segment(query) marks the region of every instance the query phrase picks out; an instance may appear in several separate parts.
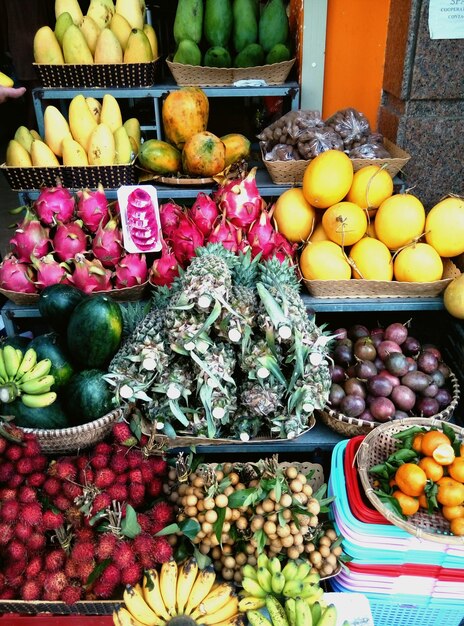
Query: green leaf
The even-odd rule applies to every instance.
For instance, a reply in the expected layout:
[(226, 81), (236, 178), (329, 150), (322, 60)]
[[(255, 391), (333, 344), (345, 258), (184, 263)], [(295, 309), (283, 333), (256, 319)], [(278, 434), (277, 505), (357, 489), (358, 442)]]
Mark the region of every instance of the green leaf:
[(284, 516), (282, 511), (279, 511), (278, 514), (278, 520), (279, 526), (283, 527), (286, 526), (287, 522)]
[(166, 536), (164, 535), (174, 534), (180, 531), (180, 528), (176, 522), (165, 527), (161, 530), (157, 532), (154, 536)]
[(327, 485), (328, 484), (324, 483), (315, 491), (317, 492), (314, 492), (312, 497), (318, 500), (321, 500), (325, 495), (327, 491)]
[(226, 511), (225, 507), (221, 508), (215, 507), (214, 511), (215, 510), (218, 516), (216, 521), (213, 525), (213, 529), (216, 537), (221, 546), (222, 531), (225, 519)]
[(180, 422), (185, 426), (189, 426), (189, 422), (188, 420), (182, 411), (178, 403), (173, 400), (169, 400), (169, 407), (172, 413), (177, 419)]
[(456, 438), (456, 434), (454, 430), (445, 422), (444, 421), (442, 427), (443, 432), (450, 440), (451, 444), (455, 443)]
[(142, 430), (142, 415), (136, 411), (131, 417), (129, 424), (130, 430), (134, 434), (139, 442), (143, 433)]
[(279, 502), (282, 494), (282, 485), (279, 479), (276, 480), (275, 489), (274, 487), (276, 502)]
[(392, 438), (399, 439), (404, 439), (413, 436), (418, 433), (420, 432), (424, 432), (424, 428), (417, 426), (412, 426), (412, 427), (394, 434), (393, 433)]
[(248, 498), (256, 493), (256, 489), (254, 488), (242, 489), (244, 490), (234, 491), (228, 498), (228, 505), (231, 509), (235, 509), (244, 506)]
[(219, 493), (223, 493), (225, 489), (231, 485), (230, 479), (226, 477), (218, 484), (218, 491)]
[(131, 505), (126, 505), (126, 514), (121, 523), (121, 531), (123, 535), (129, 538), (134, 538), (141, 533), (142, 529), (137, 519), (137, 515), (134, 509)]
[(106, 517), (107, 514), (106, 509), (103, 509), (99, 511), (89, 520), (89, 526), (93, 526), (103, 518), (107, 518)]
[(263, 529), (260, 529), (254, 533), (254, 537), (257, 543), (257, 552), (258, 554), (262, 553), (266, 544), (267, 540), (267, 536), (265, 533)]
[(198, 564), (199, 569), (202, 570), (212, 563), (212, 561), (210, 557), (200, 552), (197, 547), (194, 547), (193, 555), (195, 558)]
[(179, 524), (179, 530), (187, 537), (192, 540), (197, 536), (200, 531), (201, 525), (194, 519), (187, 519)]
[(109, 558), (100, 562), (92, 571), (89, 575), (86, 582), (86, 586), (91, 586), (95, 580), (101, 576), (101, 575), (112, 561), (113, 559)]

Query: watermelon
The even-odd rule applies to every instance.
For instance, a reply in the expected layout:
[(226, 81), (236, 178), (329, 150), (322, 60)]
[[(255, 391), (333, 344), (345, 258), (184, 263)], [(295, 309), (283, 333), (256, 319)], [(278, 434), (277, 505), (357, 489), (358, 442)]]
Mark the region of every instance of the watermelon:
[(94, 369), (83, 370), (77, 373), (71, 378), (62, 395), (63, 401), (67, 412), (75, 425), (87, 423), (103, 416), (114, 408), (113, 401), (113, 394), (110, 386), (103, 378), (105, 371), (93, 368)]
[(85, 293), (72, 285), (62, 284), (55, 284), (44, 288), (39, 297), (38, 306), (39, 311), (42, 317), (49, 325), (54, 330), (60, 333), (65, 333), (68, 325), (69, 319), (75, 307), (83, 300), (88, 297)]
[(28, 347), (33, 348), (36, 352), (38, 361), (48, 358), (52, 364), (50, 374), (54, 376), (56, 382), (51, 389), (55, 391), (64, 385), (67, 384), (74, 372), (74, 367), (71, 362), (70, 358), (57, 333), (47, 333), (36, 337), (31, 341)]
[(50, 406), (41, 408), (32, 408), (25, 406), (19, 398), (13, 402), (2, 406), (2, 415), (9, 416), (14, 416), (14, 424), (23, 428), (44, 429), (59, 429), (71, 427), (71, 422), (58, 398)]

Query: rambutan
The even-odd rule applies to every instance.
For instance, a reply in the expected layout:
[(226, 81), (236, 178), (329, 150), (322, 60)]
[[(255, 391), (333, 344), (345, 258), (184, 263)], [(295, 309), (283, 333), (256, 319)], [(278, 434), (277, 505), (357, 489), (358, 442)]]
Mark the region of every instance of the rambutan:
[(35, 555), (29, 559), (25, 572), (27, 580), (38, 578), (37, 577), (43, 569), (43, 560), (41, 555)]
[(119, 475), (125, 472), (128, 467), (128, 462), (126, 458), (126, 453), (121, 451), (122, 452), (117, 452), (112, 455), (109, 461), (109, 466), (115, 473), (115, 474)]
[(84, 515), (80, 509), (77, 505), (71, 505), (64, 513), (65, 519), (73, 528), (77, 528), (81, 526), (85, 521)]
[(77, 585), (67, 585), (61, 593), (61, 599), (65, 604), (70, 605), (74, 604), (82, 599), (83, 591), (82, 587)]
[(114, 550), (118, 540), (116, 536), (112, 533), (105, 533), (99, 538), (96, 549), (96, 554), (97, 558), (101, 561), (113, 557)]
[(130, 470), (129, 475), (129, 483), (143, 483), (143, 477), (142, 472), (140, 468), (136, 468), (138, 469), (134, 469)]
[(145, 485), (140, 483), (135, 483), (133, 484), (129, 484), (129, 488), (128, 503), (132, 505), (134, 508), (140, 506), (144, 503), (145, 495)]
[(145, 513), (137, 513), (137, 520), (143, 532), (151, 532), (152, 524), (152, 520), (150, 516), (149, 518), (149, 515)]
[(77, 475), (77, 467), (74, 458), (70, 457), (63, 457), (59, 459), (55, 462), (56, 463), (51, 465), (49, 471), (50, 475), (55, 476), (62, 480), (75, 480)]
[(23, 457), (23, 447), (20, 445), (16, 444), (13, 444), (9, 445), (4, 454), (5, 458), (11, 461), (16, 462)]
[(18, 493), (16, 489), (11, 489), (7, 487), (4, 487), (0, 489), (0, 502), (4, 502), (8, 500), (16, 500), (18, 496)]
[(115, 588), (116, 587), (102, 581), (99, 581), (94, 584), (93, 588), (93, 592), (97, 598), (108, 599), (114, 594)]
[(162, 491), (163, 483), (161, 478), (155, 476), (152, 480), (148, 486), (148, 491), (149, 495), (153, 498), (155, 498), (161, 495)]
[(99, 578), (99, 582), (105, 583), (114, 588), (120, 584), (121, 576), (121, 570), (115, 563), (110, 563), (103, 571)]
[(89, 458), (83, 455), (81, 455), (77, 457), (76, 462), (77, 469), (80, 470), (85, 469), (89, 464)]
[(120, 502), (126, 501), (128, 497), (128, 490), (126, 486), (118, 483), (114, 483), (114, 484), (108, 487), (106, 492), (110, 498), (111, 501), (116, 500)]
[(100, 469), (107, 468), (109, 464), (109, 456), (108, 456), (101, 454), (96, 454), (91, 457), (90, 462), (91, 466), (95, 469)]
[(157, 563), (163, 563), (168, 561), (173, 558), (173, 548), (169, 543), (167, 538), (163, 536), (159, 537), (154, 537), (155, 546), (154, 547), (154, 558)]
[(101, 454), (109, 457), (113, 453), (114, 449), (114, 446), (106, 442), (98, 442), (93, 449), (93, 454), (95, 455), (99, 455)]
[(13, 562), (18, 562), (25, 561), (27, 557), (27, 550), (25, 544), (17, 538), (13, 538), (10, 542), (7, 547), (7, 552)]
[(26, 481), (28, 485), (34, 488), (38, 488), (42, 486), (45, 482), (46, 481), (46, 477), (43, 473), (39, 471), (40, 472), (35, 472), (27, 477), (27, 481)]
[(172, 522), (174, 518), (174, 509), (168, 502), (164, 501), (160, 501), (155, 504), (149, 513), (155, 522), (161, 523), (163, 527)]
[(8, 483), (14, 474), (14, 466), (11, 462), (7, 461), (2, 461), (0, 464), (0, 483)]
[(130, 429), (129, 425), (126, 422), (122, 421), (117, 423), (113, 425), (112, 433), (113, 437), (118, 444), (130, 447), (137, 444), (137, 440), (136, 438)]
[(24, 475), (15, 472), (8, 481), (7, 486), (13, 489), (19, 488), (18, 487), (24, 483), (25, 479)]
[(93, 561), (95, 553), (95, 547), (94, 543), (89, 541), (90, 542), (83, 542), (75, 543), (71, 551), (71, 558), (78, 562), (87, 563)]
[(0, 599), (3, 600), (9, 600), (16, 599), (16, 591), (14, 588), (10, 587), (5, 587), (0, 593)]
[(45, 556), (44, 563), (45, 569), (51, 572), (55, 572), (63, 569), (66, 559), (66, 554), (64, 550), (60, 548), (56, 548), (48, 552)]
[(113, 561), (118, 567), (121, 570), (128, 566), (133, 564), (136, 560), (136, 556), (132, 545), (127, 541), (122, 540), (118, 542), (115, 547), (113, 554)]
[(28, 579), (21, 588), (20, 592), (21, 598), (25, 601), (33, 601), (40, 600), (42, 595), (42, 586), (35, 580)]
[(11, 524), (7, 522), (0, 522), (0, 545), (7, 545), (12, 539), (14, 535), (14, 530)]
[(93, 560), (91, 561), (82, 562), (77, 565), (77, 571), (78, 577), (82, 584), (86, 584), (90, 576), (93, 572), (95, 567), (95, 563)]
[(144, 483), (148, 483), (152, 480), (153, 476), (153, 471), (151, 465), (148, 460), (144, 460), (141, 465), (140, 470), (142, 474), (142, 480)]
[(0, 455), (2, 455), (6, 449), (7, 445), (7, 440), (0, 436)]
[(55, 477), (48, 477), (43, 484), (42, 490), (49, 496), (53, 497), (60, 493), (62, 489), (62, 482)]
[(95, 537), (95, 532), (96, 531), (91, 528), (79, 528), (74, 531), (76, 542), (93, 542), (93, 541)]
[(24, 441), (23, 450), (23, 456), (28, 457), (40, 458), (44, 460), (46, 465), (48, 463), (48, 459), (43, 455), (39, 442), (35, 439), (28, 439)]
[(59, 601), (61, 596), (61, 592), (59, 592), (52, 590), (44, 590), (42, 595), (42, 599), (45, 601), (52, 602), (57, 602)]
[(77, 498), (81, 496), (83, 492), (83, 488), (79, 485), (73, 482), (63, 481), (62, 488), (63, 492), (66, 497), (73, 501)]
[(34, 471), (38, 472), (42, 472), (46, 470), (47, 467), (49, 462), (48, 458), (42, 455), (35, 457), (31, 457), (33, 462), (33, 467)]
[(154, 539), (150, 534), (142, 532), (134, 538), (132, 542), (134, 551), (137, 555), (137, 557), (140, 561), (140, 556), (144, 555), (144, 554), (148, 555), (152, 554), (155, 546)]
[(146, 446), (148, 444), (149, 440), (149, 436), (143, 433), (142, 434), (140, 437), (139, 445), (142, 447)]
[(80, 483), (85, 486), (94, 483), (94, 474), (93, 470), (88, 467), (83, 467), (85, 468), (80, 469), (78, 474), (79, 478), (79, 483)]
[(9, 522), (13, 522), (17, 519), (20, 509), (20, 505), (18, 501), (14, 500), (9, 500), (1, 504), (0, 514), (0, 518), (4, 521)]
[(16, 538), (23, 542), (27, 543), (32, 533), (32, 527), (28, 524), (21, 521), (18, 521), (14, 527), (14, 531)]
[(107, 492), (102, 492), (97, 494), (93, 502), (92, 507), (92, 515), (94, 515), (100, 511), (105, 510), (111, 506), (111, 498)]
[(162, 476), (166, 474), (167, 468), (167, 460), (160, 456), (150, 456), (148, 460), (152, 468), (154, 474), (158, 476)]
[(63, 525), (65, 519), (62, 512), (58, 512), (51, 510), (47, 510), (43, 513), (42, 520), (42, 524), (45, 530), (55, 530)]
[(120, 484), (126, 485), (127, 484), (129, 480), (129, 476), (128, 473), (124, 472), (116, 476), (115, 483)]
[(72, 501), (67, 498), (64, 494), (57, 494), (53, 499), (53, 505), (58, 509), (61, 511), (66, 512), (72, 505)]
[(44, 534), (40, 532), (33, 532), (27, 541), (27, 547), (30, 552), (38, 552), (44, 549), (46, 542), (46, 538)]
[(67, 577), (63, 571), (54, 571), (49, 573), (45, 576), (44, 585), (44, 590), (47, 592), (56, 593), (60, 594), (64, 589), (68, 583)]
[(19, 474), (24, 475), (28, 475), (33, 473), (34, 471), (33, 459), (30, 457), (22, 457), (16, 464), (16, 470)]
[(37, 501), (37, 491), (33, 488), (27, 485), (24, 485), (19, 489), (18, 498), (21, 503), (29, 503)]
[(94, 485), (100, 489), (104, 489), (108, 487), (114, 483), (115, 477), (114, 471), (107, 467), (106, 468), (98, 469), (95, 472)]
[(141, 451), (136, 449), (131, 449), (129, 450), (128, 450), (126, 458), (127, 458), (128, 464), (131, 469), (134, 469), (139, 468), (143, 459)]
[(121, 583), (124, 585), (130, 585), (134, 586), (136, 584), (141, 580), (143, 571), (141, 565), (137, 563), (129, 566), (122, 570), (121, 575)]
[(73, 559), (69, 558), (67, 558), (64, 568), (64, 571), (69, 580), (70, 579), (78, 578), (78, 564)]
[(24, 503), (21, 509), (21, 518), (23, 522), (32, 526), (39, 526), (42, 522), (42, 510), (41, 505), (37, 502), (27, 502), (29, 503)]

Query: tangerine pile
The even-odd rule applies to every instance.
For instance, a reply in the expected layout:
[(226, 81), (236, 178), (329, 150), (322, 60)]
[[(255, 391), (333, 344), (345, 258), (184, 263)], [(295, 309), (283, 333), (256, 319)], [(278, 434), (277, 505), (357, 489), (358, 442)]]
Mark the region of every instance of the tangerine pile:
[(393, 496), (398, 502), (403, 515), (410, 516), (418, 512), (420, 508), (433, 512), (439, 510), (449, 522), (451, 532), (455, 535), (464, 536), (464, 444), (458, 444), (442, 431), (431, 429), (427, 431), (416, 433), (412, 441), (412, 448), (417, 454), (417, 462), (412, 461), (404, 463), (398, 466), (390, 481)]

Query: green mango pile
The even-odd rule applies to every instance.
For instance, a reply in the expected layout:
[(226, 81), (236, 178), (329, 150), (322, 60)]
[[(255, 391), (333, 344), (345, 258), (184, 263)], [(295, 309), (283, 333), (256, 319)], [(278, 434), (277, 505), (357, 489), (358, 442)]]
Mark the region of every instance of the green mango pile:
[(174, 62), (192, 65), (229, 68), (233, 67), (242, 68), (282, 62), (291, 59), (288, 18), (284, 0), (269, 0), (261, 9), (259, 0), (179, 0), (174, 23), (174, 37), (177, 48), (173, 57)]

